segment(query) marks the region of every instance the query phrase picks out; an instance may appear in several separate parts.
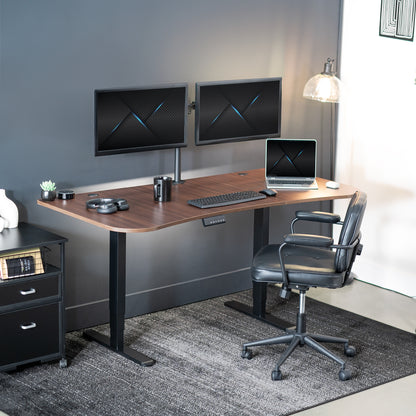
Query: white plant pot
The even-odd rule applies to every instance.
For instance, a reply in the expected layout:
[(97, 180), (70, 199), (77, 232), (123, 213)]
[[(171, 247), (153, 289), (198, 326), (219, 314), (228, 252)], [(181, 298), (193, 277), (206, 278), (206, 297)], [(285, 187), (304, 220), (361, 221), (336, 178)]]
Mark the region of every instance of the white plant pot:
[(5, 193), (5, 189), (0, 189), (0, 215), (4, 222), (4, 228), (16, 228), (18, 225), (18, 211), (17, 207), (14, 202), (7, 198)]

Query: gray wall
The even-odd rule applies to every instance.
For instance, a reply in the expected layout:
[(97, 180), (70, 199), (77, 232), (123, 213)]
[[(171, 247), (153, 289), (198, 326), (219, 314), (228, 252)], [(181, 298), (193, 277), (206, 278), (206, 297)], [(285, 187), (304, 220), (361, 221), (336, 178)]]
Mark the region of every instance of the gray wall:
[[(223, 80), (281, 76), (283, 80), (282, 137), (311, 137), (319, 140), (319, 176), (329, 176), (329, 106), (304, 100), (301, 92), (307, 79), (321, 70), (327, 57), (337, 57), (339, 1), (329, 0), (114, 0), (1, 0), (0, 5), (1, 20), (0, 109), (0, 186), (18, 206), (21, 219), (39, 225), (68, 237), (66, 297), (68, 329), (84, 327), (108, 320), (108, 232), (35, 205), (41, 180), (51, 179), (57, 182), (59, 188), (71, 188), (77, 191), (129, 184), (135, 179), (146, 182), (154, 175), (173, 173), (173, 150), (95, 158), (93, 152), (93, 89), (131, 87), (176, 82), (188, 82), (190, 101), (194, 99), (194, 83), (198, 81)], [(198, 221), (151, 233), (128, 235), (127, 293), (127, 312), (129, 316), (250, 287), (248, 268), (252, 254), (252, 212), (228, 215), (226, 225), (206, 228)], [(182, 151), (182, 175), (185, 179), (193, 176), (263, 167), (264, 141), (226, 144), (196, 148), (193, 143), (194, 114), (189, 117), (188, 147)], [(272, 240), (278, 240), (287, 230), (287, 222), (296, 207), (272, 209)]]

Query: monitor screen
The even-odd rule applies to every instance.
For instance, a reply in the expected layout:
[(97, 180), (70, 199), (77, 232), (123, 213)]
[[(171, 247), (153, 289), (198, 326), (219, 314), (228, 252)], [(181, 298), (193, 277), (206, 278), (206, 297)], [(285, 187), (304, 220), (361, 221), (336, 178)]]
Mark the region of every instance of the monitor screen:
[(281, 129), (281, 78), (266, 78), (261, 79), (212, 82), (196, 83), (196, 99), (195, 108), (196, 112), (195, 127), (195, 145), (213, 144), (217, 143), (258, 139), (263, 139), (269, 137), (280, 137)]
[(167, 86), (147, 87), (136, 89), (112, 90), (95, 90), (95, 156), (182, 147), (186, 146), (186, 128), (188, 99), (187, 92), (187, 84), (172, 84)]

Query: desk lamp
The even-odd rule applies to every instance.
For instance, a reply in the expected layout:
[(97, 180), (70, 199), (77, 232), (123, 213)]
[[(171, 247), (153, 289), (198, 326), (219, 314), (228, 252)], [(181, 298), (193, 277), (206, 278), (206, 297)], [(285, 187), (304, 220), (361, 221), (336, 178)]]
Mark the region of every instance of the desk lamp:
[(326, 103), (331, 103), (331, 119), (330, 144), (331, 148), (330, 150), (331, 154), (330, 169), (330, 179), (334, 181), (334, 160), (335, 156), (334, 151), (334, 127), (333, 104), (339, 102), (342, 85), (340, 79), (335, 76), (335, 72), (333, 70), (333, 65), (334, 59), (328, 58), (324, 65), (324, 71), (316, 75), (309, 79), (305, 85), (303, 93), (303, 97), (309, 99)]

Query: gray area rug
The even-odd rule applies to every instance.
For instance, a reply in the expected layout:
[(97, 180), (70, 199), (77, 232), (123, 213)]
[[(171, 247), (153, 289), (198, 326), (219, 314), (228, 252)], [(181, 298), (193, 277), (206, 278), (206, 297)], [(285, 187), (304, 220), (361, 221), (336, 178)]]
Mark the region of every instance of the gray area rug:
[[(272, 382), (270, 375), (276, 360), (286, 346), (258, 347), (252, 360), (240, 359), (241, 344), (246, 341), (274, 336), (283, 332), (222, 305), (227, 300), (239, 300), (251, 305), (251, 291), (230, 295), (126, 320), (126, 343), (157, 360), (153, 367), (142, 367), (83, 337), (81, 332), (68, 333), (66, 337), (67, 350), (70, 366), (61, 370), (56, 362), (33, 366), (10, 373), (0, 373), (0, 410), (10, 415), (118, 415), (231, 415), (242, 416), (287, 415), (412, 374), (416, 373), (416, 335), (408, 333), (307, 298), (308, 331), (346, 337), (357, 347), (357, 356), (345, 359), (354, 376), (350, 381), (338, 381), (339, 366), (307, 347), (297, 349), (281, 368), (285, 379)], [(289, 301), (278, 300), (277, 291), (273, 287), (269, 289), (268, 311), (295, 323), (297, 308), (297, 296), (292, 296)], [(331, 350), (343, 357), (342, 346), (329, 346)], [(105, 326), (97, 328), (104, 333), (109, 329)]]

